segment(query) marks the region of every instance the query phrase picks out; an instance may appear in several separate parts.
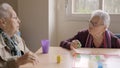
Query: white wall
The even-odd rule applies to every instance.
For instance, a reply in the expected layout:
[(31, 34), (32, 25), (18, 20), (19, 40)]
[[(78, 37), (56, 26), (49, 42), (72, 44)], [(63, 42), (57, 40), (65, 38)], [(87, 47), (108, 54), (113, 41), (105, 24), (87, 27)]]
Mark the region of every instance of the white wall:
[(60, 41), (67, 39), (71, 37), (77, 33), (79, 31), (83, 29), (87, 28), (87, 26), (88, 26), (86, 22), (82, 21), (75, 21), (65, 20), (67, 19), (65, 15), (65, 0), (57, 0), (57, 27), (58, 25), (57, 30), (57, 41), (58, 39), (57, 43), (58, 41), (57, 45), (61, 44), (60, 43)]
[(30, 49), (31, 50), (35, 52), (36, 50), (40, 48), (41, 44), (40, 41), (43, 39), (48, 39), (48, 0), (18, 0), (18, 10), (19, 18), (20, 18), (22, 22), (21, 25), (21, 29), (22, 35), (24, 39), (25, 40), (27, 45)]
[[(57, 0), (57, 14), (56, 12), (57, 16), (57, 29), (56, 27), (57, 31), (57, 41), (58, 39), (57, 43), (58, 41), (57, 45), (61, 44), (60, 43), (60, 41), (65, 40), (72, 37), (76, 34), (78, 33), (76, 32), (83, 30), (83, 29), (87, 29), (88, 28), (88, 24), (87, 21), (79, 21), (81, 20), (78, 21), (66, 20), (67, 19), (65, 15), (65, 0)], [(113, 21), (111, 21), (110, 30), (115, 33), (120, 33), (120, 21), (119, 17), (116, 16), (110, 19)]]

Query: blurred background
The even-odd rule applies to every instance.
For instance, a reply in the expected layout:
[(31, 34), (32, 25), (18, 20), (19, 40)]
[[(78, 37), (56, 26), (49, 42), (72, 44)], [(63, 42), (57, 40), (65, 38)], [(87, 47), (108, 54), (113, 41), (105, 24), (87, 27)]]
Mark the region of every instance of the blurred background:
[(31, 50), (34, 52), (41, 47), (41, 42), (39, 42), (43, 39), (49, 39), (50, 41), (50, 45), (53, 46), (59, 46), (60, 41), (67, 39), (74, 36), (77, 32), (88, 28), (88, 21), (90, 17), (91, 12), (97, 9), (101, 9), (106, 11), (110, 14), (111, 18), (111, 21), (110, 28), (109, 28), (113, 33), (118, 34), (120, 33), (120, 12), (120, 0), (0, 0), (0, 3), (6, 2), (13, 6), (14, 10), (17, 12), (18, 16), (19, 17), (21, 21), (21, 25), (20, 30), (22, 34), (22, 36), (30, 50)]

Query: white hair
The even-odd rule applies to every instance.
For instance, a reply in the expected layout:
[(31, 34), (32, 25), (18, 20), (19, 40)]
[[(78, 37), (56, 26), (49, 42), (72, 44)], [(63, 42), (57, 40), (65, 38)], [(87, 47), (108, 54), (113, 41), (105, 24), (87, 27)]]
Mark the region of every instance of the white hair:
[(2, 3), (0, 6), (0, 19), (3, 18), (11, 17), (10, 16), (10, 9), (14, 9), (7, 3)]
[(108, 13), (102, 10), (97, 10), (93, 12), (91, 16), (90, 20), (95, 16), (99, 16), (104, 22), (104, 23), (108, 28), (110, 24), (110, 17)]

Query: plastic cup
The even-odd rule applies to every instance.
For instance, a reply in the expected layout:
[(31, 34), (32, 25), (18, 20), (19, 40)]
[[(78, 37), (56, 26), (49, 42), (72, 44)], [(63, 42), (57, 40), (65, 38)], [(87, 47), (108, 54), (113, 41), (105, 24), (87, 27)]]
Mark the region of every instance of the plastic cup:
[(42, 50), (43, 54), (47, 54), (49, 50), (49, 46), (50, 46), (49, 40), (41, 40), (42, 48)]

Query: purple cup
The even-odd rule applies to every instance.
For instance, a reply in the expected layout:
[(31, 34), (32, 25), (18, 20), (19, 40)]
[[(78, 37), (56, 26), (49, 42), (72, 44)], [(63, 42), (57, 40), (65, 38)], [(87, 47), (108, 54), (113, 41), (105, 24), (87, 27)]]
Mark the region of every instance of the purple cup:
[(42, 48), (43, 54), (47, 54), (49, 50), (49, 44), (50, 46), (49, 40), (41, 40)]

